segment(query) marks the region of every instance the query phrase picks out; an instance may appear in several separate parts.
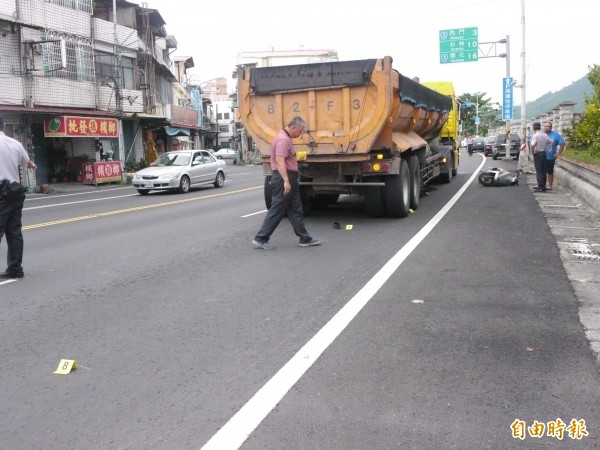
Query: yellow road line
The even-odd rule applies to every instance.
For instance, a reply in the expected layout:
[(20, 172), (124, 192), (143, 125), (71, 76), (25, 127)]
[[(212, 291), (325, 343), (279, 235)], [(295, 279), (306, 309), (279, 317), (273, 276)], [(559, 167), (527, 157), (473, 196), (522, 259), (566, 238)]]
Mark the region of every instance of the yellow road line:
[(185, 203), (239, 193), (246, 192), (262, 188), (264, 186), (258, 186), (234, 191), (215, 194), (199, 197), (194, 197), (148, 205), (129, 208), (98, 213), (48, 222), (23, 226), (21, 230), (28, 230), (46, 227), (56, 225), (87, 220), (115, 215), (166, 206)]

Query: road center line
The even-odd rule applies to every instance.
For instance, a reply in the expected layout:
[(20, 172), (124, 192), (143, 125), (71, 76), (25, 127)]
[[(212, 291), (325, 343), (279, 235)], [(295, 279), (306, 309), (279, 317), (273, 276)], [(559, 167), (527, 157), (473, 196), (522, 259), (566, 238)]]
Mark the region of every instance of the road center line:
[(486, 161), (484, 159), (470, 178), (443, 208), (369, 280), (361, 290), (326, 324), (226, 423), (202, 448), (206, 450), (238, 449), (265, 418), (270, 413), (293, 386), (366, 305), (404, 261), (446, 215), (463, 194), (477, 176)]
[(145, 210), (160, 207), (197, 201), (244, 192), (246, 192), (264, 188), (261, 186), (248, 188), (198, 197), (190, 197), (183, 199), (160, 203), (116, 210), (90, 214), (71, 218), (61, 219), (54, 221), (24, 226), (23, 225), (22, 230), (30, 230), (55, 225), (92, 219), (126, 213)]

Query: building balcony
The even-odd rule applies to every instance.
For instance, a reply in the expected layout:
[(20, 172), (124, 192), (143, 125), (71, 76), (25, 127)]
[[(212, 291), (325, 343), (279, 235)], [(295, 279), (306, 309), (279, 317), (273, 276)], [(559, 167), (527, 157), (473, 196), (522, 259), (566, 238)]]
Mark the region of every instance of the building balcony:
[(118, 94), (121, 100), (120, 105), (117, 98), (117, 93), (114, 87), (106, 86), (98, 86), (98, 109), (118, 113), (139, 113), (144, 112), (143, 95), (143, 91), (136, 90), (120, 89)]
[(13, 2), (0, 2), (0, 4), (11, 3), (14, 10), (9, 14), (14, 17), (16, 22), (32, 28), (36, 28), (41, 30), (48, 29), (72, 35), (91, 38), (91, 13), (43, 0), (16, 0), (17, 6), (15, 7)]
[[(101, 42), (111, 46), (115, 44), (115, 28), (113, 23), (102, 19), (92, 18), (93, 35), (96, 43)], [(136, 51), (138, 50), (139, 39), (136, 30), (118, 24), (116, 28), (117, 41), (120, 46), (126, 48)]]

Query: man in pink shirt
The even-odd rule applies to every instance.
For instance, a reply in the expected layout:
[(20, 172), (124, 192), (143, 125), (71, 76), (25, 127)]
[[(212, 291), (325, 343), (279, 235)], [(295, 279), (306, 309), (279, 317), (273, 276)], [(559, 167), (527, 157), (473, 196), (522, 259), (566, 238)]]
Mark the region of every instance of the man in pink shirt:
[(305, 121), (299, 117), (294, 117), (283, 130), (277, 133), (271, 147), (271, 153), (270, 162), (273, 173), (271, 179), (272, 202), (262, 225), (252, 242), (256, 248), (270, 250), (276, 247), (269, 242), (270, 237), (286, 214), (291, 223), (295, 233), (299, 238), (299, 246), (306, 247), (320, 245), (320, 241), (310, 236), (305, 227), (299, 187), (298, 172), (298, 164), (292, 139), (297, 138), (303, 134), (306, 126)]

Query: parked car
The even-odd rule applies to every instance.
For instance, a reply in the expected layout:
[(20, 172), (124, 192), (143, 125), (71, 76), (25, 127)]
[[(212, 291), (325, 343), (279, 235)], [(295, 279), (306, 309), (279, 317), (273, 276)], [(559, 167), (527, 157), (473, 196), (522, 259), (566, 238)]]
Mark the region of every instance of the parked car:
[(213, 153), (217, 159), (235, 159), (237, 155), (236, 151), (229, 148), (222, 148), (217, 151)]
[(192, 187), (202, 186), (211, 184), (218, 188), (223, 187), (227, 172), (227, 167), (225, 161), (219, 160), (207, 150), (183, 150), (164, 153), (149, 166), (135, 173), (132, 180), (132, 185), (143, 196), (154, 190), (178, 190), (183, 193), (187, 193)]
[(485, 139), (482, 137), (474, 137), (472, 140), (472, 151), (475, 152), (479, 151), (483, 152), (485, 148)]
[(496, 140), (497, 135), (491, 135), (493, 136), (489, 136), (485, 139), (484, 150), (484, 156), (488, 156), (492, 155), (493, 150), (493, 146)]
[[(501, 156), (506, 156), (506, 134), (498, 134), (494, 143), (492, 150), (492, 157), (495, 161)], [(509, 152), (510, 157), (518, 157), (520, 149), (520, 139), (519, 135), (515, 133), (510, 133)]]

